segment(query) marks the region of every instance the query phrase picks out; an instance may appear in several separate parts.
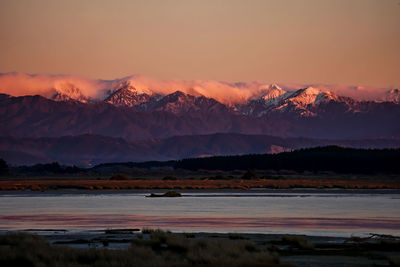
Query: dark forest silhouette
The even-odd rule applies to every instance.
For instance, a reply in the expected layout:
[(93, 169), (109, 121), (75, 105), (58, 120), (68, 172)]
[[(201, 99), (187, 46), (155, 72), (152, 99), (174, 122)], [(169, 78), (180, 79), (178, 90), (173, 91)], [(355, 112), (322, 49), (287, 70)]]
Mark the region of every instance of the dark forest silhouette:
[(291, 152), (287, 152), (276, 154), (260, 154), (237, 156), (228, 156), (201, 158), (184, 159), (176, 163), (175, 168), (179, 168), (193, 170), (203, 169), (208, 170), (247, 170), (251, 169), (266, 170), (292, 170), (298, 172), (311, 171), (315, 172), (328, 171), (339, 173), (363, 173), (367, 174), (382, 173), (400, 173), (400, 149), (362, 149), (344, 148), (336, 146), (328, 146), (314, 148), (302, 149)]
[(5, 161), (0, 159), (0, 174), (6, 174), (10, 171), (16, 170), (20, 173), (33, 174), (54, 174), (101, 173), (103, 169), (112, 168), (116, 170), (129, 168), (146, 169), (163, 168), (191, 170), (191, 171), (204, 170), (219, 170), (223, 171), (244, 170), (272, 170), (277, 171), (288, 170), (300, 173), (305, 171), (310, 172), (358, 173), (361, 174), (396, 174), (400, 173), (400, 149), (364, 149), (344, 148), (336, 146), (310, 148), (276, 154), (255, 154), (235, 156), (220, 156), (201, 158), (191, 158), (175, 161), (157, 161), (141, 162), (109, 163), (101, 164), (91, 168), (81, 168), (74, 166), (63, 166), (56, 162), (48, 164), (39, 164), (31, 166), (8, 167)]

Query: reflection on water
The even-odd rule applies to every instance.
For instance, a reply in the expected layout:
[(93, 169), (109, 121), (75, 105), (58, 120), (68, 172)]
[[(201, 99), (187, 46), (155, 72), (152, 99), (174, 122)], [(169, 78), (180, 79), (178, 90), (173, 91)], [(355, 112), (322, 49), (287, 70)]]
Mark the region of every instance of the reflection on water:
[(347, 236), (353, 234), (367, 234), (371, 232), (385, 234), (400, 235), (400, 200), (397, 195), (385, 194), (286, 194), (258, 193), (184, 193), (184, 198), (146, 198), (142, 193), (132, 194), (71, 194), (49, 195), (26, 194), (22, 195), (0, 195), (0, 229), (42, 229), (55, 228), (74, 229), (141, 228), (145, 227), (169, 229), (175, 231), (241, 232), (280, 233), (284, 232), (320, 235), (332, 235)]

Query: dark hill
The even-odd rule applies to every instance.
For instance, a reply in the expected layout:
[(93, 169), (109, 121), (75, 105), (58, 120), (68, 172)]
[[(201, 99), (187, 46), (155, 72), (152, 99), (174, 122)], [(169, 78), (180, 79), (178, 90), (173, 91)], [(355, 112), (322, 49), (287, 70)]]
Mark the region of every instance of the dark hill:
[(277, 153), (302, 148), (331, 145), (359, 148), (400, 148), (400, 140), (388, 139), (344, 140), (330, 140), (303, 138), (284, 138), (265, 135), (219, 134), (184, 136), (179, 136), (163, 139), (150, 139), (139, 141), (126, 141), (125, 139), (86, 134), (88, 135), (55, 137), (31, 138), (0, 137), (0, 158), (3, 158), (12, 165), (30, 165), (38, 163), (47, 163), (56, 161), (63, 164), (86, 166), (92, 166), (96, 164), (110, 162), (134, 162), (174, 160), (185, 158), (215, 156), (273, 153)]

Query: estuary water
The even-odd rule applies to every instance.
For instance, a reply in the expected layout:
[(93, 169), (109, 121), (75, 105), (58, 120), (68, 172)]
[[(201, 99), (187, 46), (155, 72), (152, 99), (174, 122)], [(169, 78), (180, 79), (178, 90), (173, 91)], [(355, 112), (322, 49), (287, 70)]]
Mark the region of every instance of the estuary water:
[(330, 193), (276, 193), (251, 191), (253, 192), (183, 192), (181, 198), (149, 198), (147, 193), (140, 192), (130, 193), (92, 193), (88, 194), (78, 193), (49, 194), (27, 193), (20, 194), (4, 193), (0, 194), (0, 230), (51, 229), (63, 229), (71, 231), (80, 231), (119, 228), (160, 228), (178, 232), (236, 232), (274, 234), (285, 233), (324, 236), (364, 236), (370, 233), (400, 235), (400, 195), (388, 193), (384, 194)]

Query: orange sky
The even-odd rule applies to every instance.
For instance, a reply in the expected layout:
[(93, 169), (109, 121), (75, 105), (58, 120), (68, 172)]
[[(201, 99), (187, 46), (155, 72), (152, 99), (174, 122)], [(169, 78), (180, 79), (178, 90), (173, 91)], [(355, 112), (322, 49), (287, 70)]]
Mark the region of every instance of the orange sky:
[(253, 81), (289, 83), (332, 83), (365, 85), (381, 87), (400, 87), (400, 1), (396, 0), (251, 0), (129, 0), (70, 0), (66, 1), (42, 0), (0, 0), (0, 72), (20, 71), (30, 73), (61, 73), (88, 76), (94, 78), (112, 79), (132, 74), (140, 74), (162, 79)]

